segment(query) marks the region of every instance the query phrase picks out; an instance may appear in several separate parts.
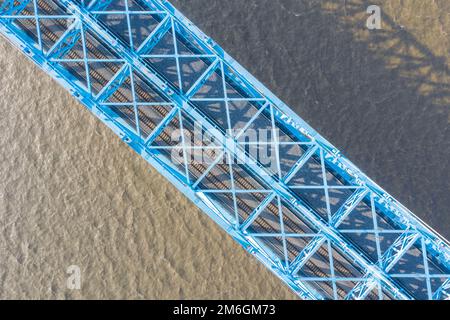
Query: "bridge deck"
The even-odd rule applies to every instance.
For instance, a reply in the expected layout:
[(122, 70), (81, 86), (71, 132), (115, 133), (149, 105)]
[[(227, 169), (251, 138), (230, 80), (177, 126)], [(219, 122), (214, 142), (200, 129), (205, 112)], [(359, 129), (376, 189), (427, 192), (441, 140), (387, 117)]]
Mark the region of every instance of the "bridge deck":
[(2, 0), (0, 10), (0, 31), (28, 56), (58, 81), (137, 152), (164, 175), (243, 246), (293, 289), (301, 297), (307, 299), (448, 299), (450, 295), (450, 251), (448, 243), (362, 173), (336, 149), (309, 126), (166, 1), (158, 0), (73, 1), (33, 0)]

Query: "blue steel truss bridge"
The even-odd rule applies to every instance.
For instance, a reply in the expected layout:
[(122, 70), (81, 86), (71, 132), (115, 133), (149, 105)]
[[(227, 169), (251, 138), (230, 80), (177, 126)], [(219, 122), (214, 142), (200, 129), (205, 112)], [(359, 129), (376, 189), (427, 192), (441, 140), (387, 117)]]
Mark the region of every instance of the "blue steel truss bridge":
[[(234, 60), (219, 46), (165, 0), (74, 0), (0, 0), (0, 32), (27, 56), (55, 79), (133, 149), (170, 181), (250, 253), (267, 267), (303, 299), (450, 299), (450, 248), (448, 242), (378, 186)], [(266, 132), (266, 139), (262, 142), (250, 132)], [(208, 136), (208, 141), (193, 138), (196, 131)], [(262, 157), (251, 151), (264, 149), (267, 153)], [(192, 156), (192, 150), (201, 151), (201, 159)], [(264, 160), (270, 156), (270, 166)]]

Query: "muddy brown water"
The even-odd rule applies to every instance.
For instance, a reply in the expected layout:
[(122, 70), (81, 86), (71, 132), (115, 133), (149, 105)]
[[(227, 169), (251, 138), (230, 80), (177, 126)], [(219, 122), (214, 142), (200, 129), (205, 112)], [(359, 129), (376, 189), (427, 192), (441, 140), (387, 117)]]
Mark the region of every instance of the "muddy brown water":
[[(235, 243), (142, 159), (135, 154), (66, 92), (4, 40), (0, 38), (0, 130), (0, 298), (218, 298), (279, 299), (296, 297), (283, 284)], [(446, 237), (450, 237), (450, 167), (448, 159), (450, 152), (450, 3), (445, 0), (336, 1), (266, 0), (182, 0), (172, 2), (264, 83), (378, 183)], [(369, 4), (379, 4), (383, 10), (383, 30), (369, 32), (364, 26), (366, 17), (365, 10)], [(81, 290), (69, 291), (66, 286), (66, 268), (74, 264), (80, 266), (82, 274)]]

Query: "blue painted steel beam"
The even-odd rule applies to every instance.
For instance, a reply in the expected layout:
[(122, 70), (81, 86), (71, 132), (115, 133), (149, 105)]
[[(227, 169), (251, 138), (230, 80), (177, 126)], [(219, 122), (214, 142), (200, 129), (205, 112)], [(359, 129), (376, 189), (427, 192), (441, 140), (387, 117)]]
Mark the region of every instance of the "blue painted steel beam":
[[(381, 267), (385, 272), (389, 272), (392, 268), (402, 257), (409, 249), (419, 238), (419, 234), (405, 232), (400, 237), (396, 239), (394, 243), (386, 252), (383, 256), (381, 262)], [(374, 288), (377, 284), (375, 277), (369, 273), (364, 277), (364, 281), (359, 282), (352, 290), (348, 295), (347, 299), (351, 300), (356, 299), (364, 299)]]
[(450, 300), (450, 279), (447, 279), (438, 289), (433, 296), (433, 300)]
[(1, 12), (3, 16), (14, 16), (18, 14), (29, 4), (31, 0), (6, 0), (1, 4), (0, 8), (0, 12)]
[[(299, 254), (290, 266), (292, 274), (298, 272), (315, 252), (323, 245), (327, 238), (324, 234), (320, 234), (310, 242), (306, 248)], [(340, 223), (353, 211), (356, 206), (367, 194), (369, 190), (363, 189), (359, 189), (349, 197), (336, 214), (334, 215), (332, 225), (339, 227)]]
[[(291, 192), (282, 184), (274, 180), (265, 172), (251, 159), (246, 156), (239, 145), (233, 140), (220, 134), (211, 124), (208, 120), (204, 118), (193, 108), (187, 103), (190, 97), (179, 94), (169, 88), (171, 97), (178, 106), (188, 112), (211, 133), (220, 141), (225, 141), (224, 145), (229, 152), (234, 154), (240, 161), (247, 164), (257, 175), (265, 180), (268, 185), (275, 186), (274, 190), (281, 197), (288, 201), (292, 199)], [(68, 5), (69, 10), (73, 10), (74, 16), (83, 21), (109, 42), (115, 43), (116, 50), (122, 53), (126, 60), (144, 74), (157, 86), (161, 86), (163, 81), (144, 64), (142, 62), (137, 54), (131, 52), (120, 43), (90, 16), (87, 11), (74, 5), (69, 1), (62, 0)], [(339, 246), (345, 246), (348, 254), (365, 268), (371, 271), (381, 281), (385, 284), (387, 290), (391, 290), (394, 286), (388, 276), (374, 266), (372, 266), (349, 245), (339, 235), (335, 230), (323, 223), (302, 204), (301, 200), (294, 199), (295, 205), (303, 214), (307, 218), (321, 230), (330, 239)], [(396, 291), (392, 291), (391, 294), (396, 297), (404, 298), (404, 295)], [(161, 87), (164, 89), (165, 85)]]
[[(34, 6), (23, 2), (8, 2), (0, 7), (0, 25), (2, 33), (36, 63), (55, 78), (138, 153), (142, 156), (243, 246), (293, 289), (301, 297), (307, 299), (382, 298), (399, 299), (444, 299), (448, 290), (450, 252), (448, 243), (362, 173), (336, 149), (309, 126), (227, 54), (165, 0), (88, 1), (82, 5), (77, 1), (33, 0)], [(192, 147), (190, 137), (182, 133), (180, 143), (176, 145), (167, 144), (171, 127), (191, 132), (193, 122), (199, 123), (215, 142), (216, 156), (211, 163), (189, 163), (188, 152)], [(248, 153), (247, 146), (270, 145), (275, 151), (275, 168), (269, 169), (262, 164), (262, 159)], [(243, 138), (251, 129), (268, 129), (272, 136), (267, 144), (255, 139), (243, 144)], [(41, 26), (41, 21), (50, 17), (61, 27), (61, 18), (72, 22), (61, 35), (52, 34), (52, 26)], [(136, 18), (151, 18), (156, 24), (152, 29), (144, 22), (137, 27), (147, 32), (144, 40), (136, 40), (138, 29), (133, 29)], [(126, 18), (121, 30), (106, 24), (104, 18)], [(51, 49), (44, 53), (42, 43), (44, 37), (56, 38)], [(221, 105), (220, 113), (211, 115), (201, 105)], [(102, 88), (93, 93), (91, 82), (101, 80)], [(176, 160), (166, 154), (181, 149), (182, 157)], [(232, 130), (237, 117), (243, 123), (236, 134)], [(153, 53), (164, 41), (173, 42), (161, 51)], [(156, 113), (159, 120), (149, 118), (144, 110)], [(162, 69), (158, 61), (169, 63), (168, 70)], [(211, 96), (212, 89), (222, 91), (221, 95)], [(292, 162), (292, 151), (295, 146), (298, 154)], [(81, 40), (82, 52), (74, 53)], [(196, 149), (207, 150), (205, 145), (194, 145)], [(97, 38), (100, 44), (93, 43), (88, 36)], [(107, 56), (101, 51), (108, 50), (114, 57)], [(229, 161), (225, 166), (221, 164), (222, 157)], [(411, 285), (412, 281), (421, 281), (421, 285)], [(197, 65), (203, 65), (204, 69), (195, 71)], [(97, 51), (94, 58), (87, 53)], [(239, 167), (231, 160), (239, 160)], [(220, 124), (221, 114), (226, 119)]]

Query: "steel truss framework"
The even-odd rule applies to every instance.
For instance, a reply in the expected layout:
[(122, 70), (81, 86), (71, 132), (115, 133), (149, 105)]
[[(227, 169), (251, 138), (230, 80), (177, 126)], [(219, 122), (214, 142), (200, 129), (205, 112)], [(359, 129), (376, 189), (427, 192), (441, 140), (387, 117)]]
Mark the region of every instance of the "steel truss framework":
[[(200, 31), (168, 2), (163, 0), (70, 1), (66, 0), (1, 0), (0, 5), (0, 31), (15, 45), (66, 88), (125, 142), (158, 170), (237, 241), (304, 299), (450, 299), (450, 248), (446, 241), (373, 182), (218, 46), (215, 42)], [(254, 129), (266, 129), (270, 134), (266, 146), (274, 156), (276, 166), (268, 166), (249, 151), (253, 146), (260, 147), (257, 141), (245, 139), (246, 133)], [(209, 144), (194, 140), (191, 135), (198, 123), (211, 140)], [(202, 150), (208, 161), (190, 161), (190, 151)], [(177, 129), (182, 129), (179, 141), (173, 142)]]

